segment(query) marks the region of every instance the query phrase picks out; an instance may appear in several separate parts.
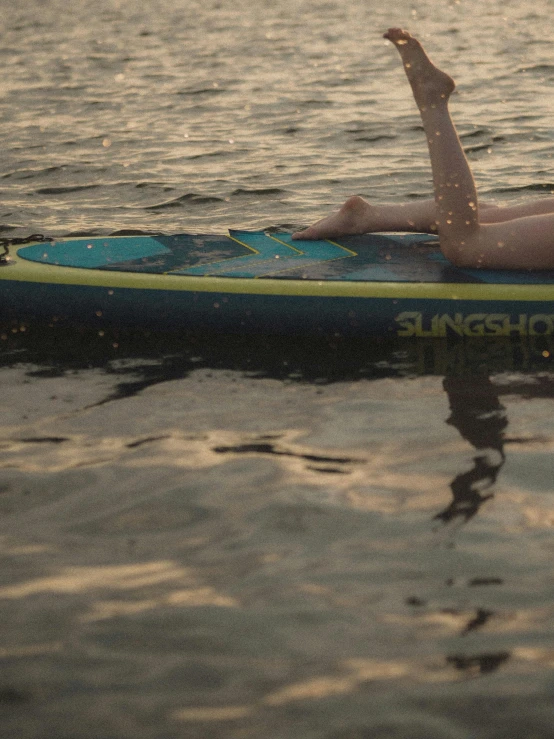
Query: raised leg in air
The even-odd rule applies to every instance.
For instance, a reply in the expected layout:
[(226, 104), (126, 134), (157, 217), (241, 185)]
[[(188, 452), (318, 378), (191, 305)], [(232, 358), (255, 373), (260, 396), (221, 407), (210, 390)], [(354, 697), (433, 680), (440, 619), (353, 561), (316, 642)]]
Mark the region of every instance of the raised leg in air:
[(390, 29), (385, 35), (398, 49), (420, 113), (429, 148), (436, 201), (419, 201), (398, 205), (374, 206), (357, 197), (349, 199), (340, 211), (295, 234), (295, 238), (329, 238), (373, 231), (401, 230), (431, 232), (438, 230), (441, 248), (449, 259), (460, 266), (520, 269), (554, 269), (554, 199), (550, 198), (520, 206), (501, 208), (486, 204), (479, 209), (473, 177), (448, 109), (448, 100), (454, 88), (454, 81), (432, 63), (418, 41), (402, 29)]
[(430, 155), (436, 206), (436, 219), (442, 251), (456, 263), (469, 241), (473, 241), (479, 230), (479, 220), (476, 188), (470, 168), (448, 109), (448, 100), (456, 85), (451, 77), (437, 68), (430, 60), (420, 43), (408, 33), (400, 29), (390, 29), (384, 36), (394, 43), (400, 54), (421, 117)]

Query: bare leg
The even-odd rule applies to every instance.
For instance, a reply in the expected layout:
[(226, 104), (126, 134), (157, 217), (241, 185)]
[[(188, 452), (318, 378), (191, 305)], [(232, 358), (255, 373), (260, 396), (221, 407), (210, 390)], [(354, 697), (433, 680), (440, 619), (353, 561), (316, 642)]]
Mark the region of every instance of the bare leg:
[(480, 223), (499, 223), (520, 218), (536, 215), (541, 215), (554, 213), (554, 197), (544, 197), (538, 199), (519, 204), (500, 206), (490, 203), (480, 203)]
[(447, 254), (462, 251), (467, 241), (475, 235), (479, 228), (477, 194), (473, 177), (448, 109), (448, 100), (455, 87), (454, 81), (431, 62), (420, 43), (406, 32), (400, 29), (390, 29), (384, 36), (394, 43), (399, 52), (420, 113), (430, 153), (435, 195), (437, 225), (442, 248)]
[(432, 64), (419, 42), (401, 29), (391, 29), (384, 35), (395, 44), (399, 52), (419, 110), (429, 147), (435, 194), (439, 238), (442, 251), (451, 261), (460, 266), (518, 269), (554, 269), (554, 216), (552, 212), (530, 215), (503, 222), (485, 223), (479, 220), (476, 189), (470, 169), (448, 110), (448, 99), (455, 86), (451, 78)]
[[(437, 233), (437, 211), (435, 201), (426, 199), (396, 204), (384, 204), (372, 205), (359, 196), (353, 196), (347, 200), (340, 210), (324, 218), (308, 228), (293, 234), (294, 239), (323, 239), (355, 234), (394, 231)], [(481, 223), (498, 223), (529, 215), (535, 215), (545, 213), (554, 213), (554, 198), (548, 197), (517, 205), (500, 207), (491, 202), (481, 202), (479, 211)]]
[(340, 210), (324, 218), (308, 228), (293, 234), (293, 238), (302, 239), (308, 239), (331, 238), (346, 235), (359, 234), (382, 231), (405, 231), (436, 232), (436, 208), (433, 200), (425, 200), (399, 204), (392, 204), (372, 205), (359, 196), (353, 196), (347, 200)]
[[(385, 35), (394, 43), (405, 58), (404, 66), (421, 114), (430, 149), (437, 145), (448, 154), (448, 161), (443, 164), (444, 156), (433, 157), (436, 161), (433, 171), (436, 205), (416, 203), (393, 207), (372, 207), (360, 198), (350, 198), (340, 211), (311, 228), (295, 234), (295, 238), (318, 238), (380, 230), (406, 230), (439, 231), (441, 238), (446, 227), (451, 226), (455, 217), (457, 229), (463, 234), (477, 228), (477, 197), (471, 173), (447, 109), (447, 101), (454, 88), (454, 82), (450, 77), (433, 66), (419, 43), (405, 32), (398, 29), (392, 29)], [(460, 199), (460, 188), (465, 194), (465, 206), (457, 217), (453, 216), (454, 202)], [(446, 195), (436, 195), (444, 190)]]
[(432, 231), (438, 229), (441, 248), (449, 259), (460, 266), (519, 269), (554, 269), (554, 206), (551, 198), (526, 205), (502, 209), (487, 205), (479, 215), (476, 190), (471, 171), (448, 110), (448, 100), (454, 88), (454, 80), (433, 65), (418, 41), (401, 29), (390, 29), (385, 36), (395, 44), (400, 54), (420, 112), (429, 147), (435, 194), (434, 210), (427, 200), (396, 206), (371, 206), (360, 198), (351, 198), (339, 212), (294, 235), (298, 238), (322, 238), (380, 230), (411, 230)]

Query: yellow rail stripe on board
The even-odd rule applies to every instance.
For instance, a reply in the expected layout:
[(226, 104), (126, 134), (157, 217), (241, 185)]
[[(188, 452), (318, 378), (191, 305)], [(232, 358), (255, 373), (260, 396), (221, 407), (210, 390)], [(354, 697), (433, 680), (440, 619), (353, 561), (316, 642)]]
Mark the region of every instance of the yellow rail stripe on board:
[(42, 264), (21, 259), (17, 255), (17, 249), (12, 246), (9, 254), (10, 264), (0, 267), (0, 280), (65, 285), (104, 287), (108, 289), (125, 288), (149, 290), (188, 291), (195, 292), (287, 296), (372, 298), (489, 301), (554, 301), (554, 284), (521, 285), (480, 283), (435, 283), (373, 282), (285, 279), (197, 276), (127, 272), (116, 272)]

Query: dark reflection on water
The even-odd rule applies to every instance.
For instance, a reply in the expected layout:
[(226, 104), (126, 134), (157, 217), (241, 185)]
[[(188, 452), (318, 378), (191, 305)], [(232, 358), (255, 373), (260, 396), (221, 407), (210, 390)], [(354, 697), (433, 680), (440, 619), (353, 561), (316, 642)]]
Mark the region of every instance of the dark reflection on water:
[[(222, 446), (214, 447), (214, 451), (223, 454), (232, 453), (230, 454), (253, 453), (266, 454), (280, 456), (287, 456), (296, 457), (311, 462), (321, 463), (346, 464), (352, 462), (359, 461), (349, 457), (340, 457), (326, 456), (311, 454), (298, 454), (292, 451), (277, 447), (275, 443), (261, 442), (231, 446)], [(332, 470), (326, 469), (327, 472), (333, 471), (340, 472), (339, 468)]]
[(481, 654), (483, 655), (469, 657), (460, 655), (450, 656), (446, 660), (458, 670), (476, 672), (484, 674), (496, 671), (510, 656), (508, 652), (499, 652), (501, 653)]
[[(434, 517), (446, 523), (457, 517), (462, 517), (466, 522), (474, 516), (485, 501), (491, 498), (493, 494), (484, 492), (494, 485), (500, 470), (505, 461), (503, 433), (508, 424), (504, 407), (500, 404), (498, 387), (492, 384), (489, 377), (470, 378), (446, 376), (443, 385), (449, 399), (451, 414), (447, 422), (458, 430), (463, 438), (472, 444), (479, 453), (474, 458), (474, 466), (471, 470), (458, 474), (451, 484), (453, 499), (450, 505)], [(496, 455), (490, 454), (491, 449)]]
[[(62, 376), (66, 371), (96, 367), (121, 377), (118, 394), (130, 396), (156, 383), (184, 377), (197, 368), (223, 369), (241, 372), (250, 376), (295, 382), (324, 384), (390, 377), (437, 375), (475, 380), (476, 390), (465, 393), (466, 399), (478, 392), (485, 407), (489, 404), (495, 410), (494, 392), (482, 381), (492, 374), (509, 372), (534, 373), (551, 369), (554, 352), (554, 337), (477, 338), (464, 340), (418, 339), (329, 339), (268, 336), (264, 335), (162, 334), (137, 331), (101, 331), (78, 328), (31, 326), (22, 331), (4, 329), (0, 342), (0, 367), (24, 362), (37, 365), (36, 369), (28, 370), (29, 376)], [(464, 421), (462, 409), (463, 381), (445, 381), (445, 389), (452, 401), (452, 422), (476, 448), (483, 448), (473, 423)], [(515, 392), (529, 398), (548, 391), (551, 379), (539, 377), (532, 385), (516, 377), (503, 392)], [(130, 362), (127, 366), (111, 367), (110, 362), (122, 358), (155, 360), (147, 366), (137, 367)], [(125, 374), (143, 376), (138, 380), (125, 383)], [(483, 430), (489, 444), (489, 430), (485, 423)]]
[[(254, 386), (258, 380), (277, 379), (283, 386), (333, 389), (333, 385), (434, 376), (442, 378), (449, 409), (443, 420), (474, 448), (470, 470), (460, 470), (449, 483), (452, 499), (444, 509), (427, 515), (428, 528), (414, 515), (385, 516), (347, 506), (326, 507), (320, 499), (296, 497), (296, 479), (287, 484), (294, 492), (281, 498), (268, 470), (276, 459), (284, 465), (298, 461), (338, 484), (356, 467), (365, 475), (370, 466), (369, 455), (301, 449), (284, 434), (235, 435), (233, 443), (212, 443), (207, 434), (206, 449), (230, 463), (230, 492), (251, 497), (234, 509), (225, 502), (226, 473), (220, 472), (201, 484), (195, 472), (173, 498), (162, 486), (154, 496), (140, 488), (139, 500), (121, 498), (120, 508), (101, 508), (65, 530), (87, 542), (126, 538), (127, 555), (140, 563), (148, 536), (153, 550), (164, 539), (154, 540), (157, 525), (163, 536), (170, 516), (180, 543), (167, 555), (238, 598), (237, 608), (168, 609), (166, 603), (137, 616), (98, 619), (87, 633), (88, 644), (101, 651), (103, 642), (125, 654), (132, 634), (132, 656), (151, 637), (161, 652), (171, 646), (173, 665), (164, 676), (179, 705), (192, 706), (190, 716), (202, 715), (202, 706), (239, 713), (254, 695), (256, 716), (269, 715), (253, 732), (227, 731), (231, 723), (210, 724), (191, 718), (183, 735), (194, 737), (282, 736), (269, 728), (275, 714), (302, 734), (303, 721), (322, 727), (307, 737), (451, 737), (447, 729), (415, 728), (412, 720), (395, 730), (392, 706), (399, 700), (407, 716), (416, 704), (431, 726), (437, 701), (443, 714), (480, 726), (470, 707), (480, 690), (456, 693), (447, 681), (470, 678), (510, 680), (519, 658), (517, 648), (530, 634), (542, 647), (545, 637), (525, 622), (512, 638), (496, 626), (512, 619), (510, 600), (533, 618), (544, 606), (544, 594), (528, 595), (527, 572), (509, 568), (508, 546), (496, 534), (494, 521), (478, 529), (512, 445), (529, 440), (509, 435), (508, 396), (554, 398), (549, 340), (454, 341), (330, 342), (244, 336), (156, 336), (148, 334), (31, 329), (5, 335), (0, 344), (0, 367), (18, 368), (28, 381), (64, 377), (76, 371), (98, 370), (115, 381), (90, 408), (130, 398), (157, 384), (188, 377), (197, 370), (238, 372)], [(387, 690), (386, 679), (372, 677), (374, 653), (409, 671)], [(65, 448), (73, 439), (61, 433), (23, 436), (18, 442)], [(342, 638), (348, 654), (372, 655), (357, 677), (340, 653)], [(164, 430), (125, 441), (129, 450), (172, 438)], [(459, 550), (454, 523), (479, 536), (493, 534), (490, 542), (468, 539)], [(5, 688), (6, 702), (32, 693), (23, 679)], [(362, 719), (376, 700), (389, 723)], [(437, 688), (422, 688), (418, 676), (434, 669)], [(337, 730), (350, 709), (361, 728)], [(287, 700), (287, 691), (304, 680), (306, 692)], [(428, 649), (439, 665), (429, 669), (424, 660)], [(542, 726), (541, 702), (538, 698), (536, 725)], [(435, 623), (448, 624), (437, 636), (432, 630)], [(420, 545), (421, 530), (433, 543)], [(124, 676), (116, 689), (130, 690)], [(104, 600), (115, 599), (114, 591), (107, 591)], [(492, 727), (502, 717), (493, 711)], [(493, 730), (482, 736), (500, 738)], [(547, 670), (537, 662), (536, 674)], [(142, 678), (148, 691), (150, 676)]]
[[(117, 379), (114, 389), (94, 406), (134, 396), (159, 383), (184, 378), (197, 369), (236, 371), (251, 379), (268, 378), (291, 383), (324, 385), (387, 378), (441, 375), (451, 411), (446, 423), (454, 427), (476, 450), (471, 469), (460, 472), (451, 482), (452, 502), (434, 518), (446, 524), (455, 520), (469, 521), (494, 494), (491, 490), (506, 459), (505, 443), (523, 443), (527, 440), (504, 437), (509, 420), (500, 399), (501, 394), (515, 394), (527, 398), (554, 396), (554, 376), (549, 374), (554, 354), (554, 339), (549, 337), (458, 340), (338, 340), (232, 335), (160, 335), (147, 332), (99, 332), (86, 329), (31, 327), (25, 330), (3, 333), (0, 345), (0, 366), (24, 365), (27, 378), (61, 378), (70, 371), (98, 368)], [(223, 454), (255, 453), (272, 456), (299, 456), (309, 462), (327, 464), (320, 471), (341, 473), (343, 465), (356, 460), (344, 456), (299, 454), (282, 446), (273, 438), (261, 438), (247, 443), (215, 447), (214, 451)], [(512, 372), (510, 379), (499, 384), (490, 380), (494, 374)], [(137, 446), (165, 437), (157, 436), (137, 440), (129, 446)], [(33, 437), (30, 441), (64, 442), (65, 438), (51, 437), (39, 439)]]
[[(3, 334), (0, 346), (0, 366), (24, 365), (27, 378), (61, 378), (70, 371), (98, 368), (117, 379), (114, 390), (93, 405), (98, 406), (133, 396), (158, 383), (184, 378), (199, 369), (236, 371), (251, 379), (268, 378), (291, 383), (324, 385), (386, 378), (443, 375), (443, 384), (451, 411), (446, 422), (476, 449), (472, 467), (459, 473), (451, 482), (452, 501), (433, 518), (445, 524), (456, 521), (467, 522), (475, 516), (483, 504), (494, 496), (493, 487), (506, 460), (505, 443), (523, 443), (527, 440), (504, 437), (509, 420), (500, 399), (501, 394), (514, 394), (529, 398), (554, 396), (554, 376), (550, 375), (554, 343), (549, 337), (491, 339), (459, 341), (425, 340), (363, 341), (229, 335), (165, 335), (131, 331), (107, 333), (80, 328), (30, 329)], [(318, 466), (310, 468), (325, 473), (342, 474), (347, 463), (364, 461), (345, 456), (299, 453), (280, 444), (279, 437), (261, 437), (250, 442), (212, 448), (219, 454), (297, 457)], [(126, 445), (131, 449), (166, 437), (162, 435), (139, 439)], [(20, 441), (62, 443), (66, 437), (24, 438)], [(511, 380), (498, 384), (490, 379), (494, 374), (512, 372)]]
[[(450, 484), (452, 501), (434, 517), (445, 525), (458, 519), (465, 523), (474, 517), (484, 503), (494, 497), (493, 487), (506, 460), (506, 443), (524, 443), (529, 440), (504, 437), (509, 421), (500, 396), (514, 394), (525, 398), (552, 397), (554, 393), (554, 376), (550, 374), (554, 343), (549, 337), (470, 340), (465, 341), (429, 340), (360, 341), (229, 335), (161, 335), (139, 332), (98, 332), (85, 329), (30, 327), (26, 331), (3, 333), (0, 345), (0, 368), (21, 365), (27, 378), (56, 378), (77, 370), (100, 369), (116, 380), (109, 394), (92, 405), (97, 406), (134, 396), (158, 383), (185, 378), (198, 369), (235, 371), (250, 379), (268, 378), (295, 384), (328, 385), (386, 378), (406, 378), (429, 375), (444, 376), (443, 385), (450, 407), (450, 414), (447, 420), (476, 451), (471, 469), (459, 472)], [(214, 446), (213, 451), (227, 455), (257, 454), (270, 457), (294, 457), (325, 466), (312, 468), (328, 473), (341, 473), (345, 464), (364, 461), (345, 456), (300, 453), (281, 445), (279, 437), (262, 437), (238, 444)], [(61, 443), (68, 440), (64, 437), (24, 438), (20, 441)], [(129, 448), (166, 438), (159, 435), (139, 439), (128, 444)], [(497, 373), (512, 374), (500, 384), (490, 379)]]

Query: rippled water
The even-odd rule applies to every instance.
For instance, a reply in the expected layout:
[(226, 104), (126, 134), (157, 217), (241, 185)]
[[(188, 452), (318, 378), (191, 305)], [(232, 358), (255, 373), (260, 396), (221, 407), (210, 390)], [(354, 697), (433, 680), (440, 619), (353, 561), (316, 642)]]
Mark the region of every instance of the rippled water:
[[(226, 738), (323, 739), (551, 738), (554, 694), (552, 491), (554, 384), (551, 340), (335, 344), (256, 337), (111, 335), (32, 327), (1, 337), (0, 537), (1, 569), (0, 725), (5, 736), (104, 739)], [(395, 53), (380, 35), (389, 24), (409, 26), (459, 82), (453, 110), (483, 195), (505, 202), (554, 190), (552, 112), (554, 67), (552, 4), (486, 1), (386, 3), (236, 0), (68, 3), (30, 1), (17, 8), (4, 0), (1, 9), (3, 79), (0, 91), (0, 222), (3, 236), (88, 234), (130, 229), (173, 231), (306, 224), (354, 192), (389, 202), (430, 195), (430, 176), (419, 122)]]
[(78, 231), (103, 233), (126, 227), (168, 231), (306, 223), (355, 191), (374, 199), (396, 200), (430, 194), (429, 170), (417, 113), (393, 49), (380, 35), (391, 22), (407, 25), (427, 42), (434, 59), (454, 73), (461, 91), (453, 107), (484, 194), (506, 198), (522, 189), (551, 188), (551, 161), (553, 149), (551, 85), (554, 73), (551, 42), (554, 26), (549, 0), (528, 5), (517, 2), (433, 2), (397, 3), (393, 13), (384, 2), (258, 2), (251, 0), (168, 1), (136, 3), (108, 0), (93, 3), (29, 2), (18, 8), (4, 0), (3, 39), (1, 221), (9, 235), (41, 232), (56, 236)]

